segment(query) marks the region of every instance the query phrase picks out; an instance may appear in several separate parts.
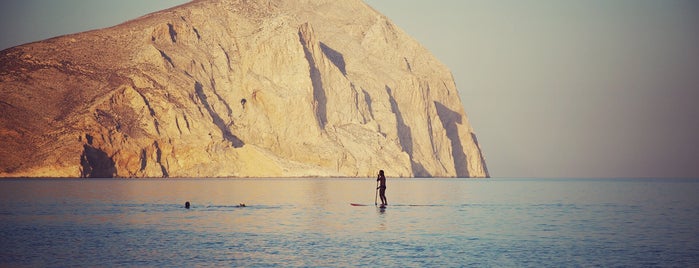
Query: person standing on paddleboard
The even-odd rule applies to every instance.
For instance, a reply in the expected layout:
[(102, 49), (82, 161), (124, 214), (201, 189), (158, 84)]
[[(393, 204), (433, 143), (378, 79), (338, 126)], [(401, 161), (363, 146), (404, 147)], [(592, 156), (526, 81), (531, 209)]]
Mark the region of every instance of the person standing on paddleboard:
[(385, 195), (386, 187), (386, 180), (383, 169), (382, 171), (381, 169), (378, 174), (377, 180), (379, 183), (379, 187), (376, 188), (379, 189), (379, 193), (382, 204), (381, 206), (386, 206), (387, 204), (387, 200)]

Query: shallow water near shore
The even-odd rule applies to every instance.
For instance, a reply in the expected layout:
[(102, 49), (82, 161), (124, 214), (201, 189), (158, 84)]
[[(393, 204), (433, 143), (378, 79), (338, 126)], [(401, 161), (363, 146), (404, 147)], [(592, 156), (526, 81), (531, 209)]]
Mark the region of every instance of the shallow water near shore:
[[(186, 179), (139, 180), (0, 180), (0, 266), (262, 266), (389, 266), (393, 267), (516, 266), (699, 266), (699, 180), (623, 179), (403, 179), (388, 178), (388, 207), (382, 210), (374, 206), (376, 181), (372, 179)], [(192, 204), (191, 209), (184, 209), (185, 200)], [(368, 206), (350, 206), (351, 202)]]

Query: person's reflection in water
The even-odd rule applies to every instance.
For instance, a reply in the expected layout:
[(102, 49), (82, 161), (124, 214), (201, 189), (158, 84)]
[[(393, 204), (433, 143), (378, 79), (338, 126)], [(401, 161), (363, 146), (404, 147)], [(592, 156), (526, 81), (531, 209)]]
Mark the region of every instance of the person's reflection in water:
[(390, 215), (386, 212), (386, 208), (384, 207), (379, 207), (376, 211), (378, 227), (379, 232), (380, 231), (384, 231), (388, 230), (387, 219), (388, 219)]

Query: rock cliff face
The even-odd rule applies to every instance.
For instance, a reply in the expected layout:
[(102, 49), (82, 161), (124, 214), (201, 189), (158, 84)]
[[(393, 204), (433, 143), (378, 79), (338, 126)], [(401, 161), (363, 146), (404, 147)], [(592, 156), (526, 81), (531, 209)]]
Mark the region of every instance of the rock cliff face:
[(478, 143), (465, 114), (449, 70), (420, 45), (383, 16), (359, 0), (201, 0), (158, 12), (109, 28), (53, 38), (4, 50), (0, 57), (0, 176), (57, 177), (291, 177), (310, 176), (373, 177), (380, 168), (390, 177), (487, 177), (488, 173)]

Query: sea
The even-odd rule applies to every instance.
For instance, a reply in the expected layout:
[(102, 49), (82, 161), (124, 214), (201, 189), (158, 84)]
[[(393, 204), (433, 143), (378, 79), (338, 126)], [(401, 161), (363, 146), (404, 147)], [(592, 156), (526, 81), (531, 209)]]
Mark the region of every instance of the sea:
[(309, 178), (296, 179), (0, 179), (0, 267), (383, 267), (699, 267), (699, 179), (403, 179), (388, 177), (386, 192), (388, 207), (376, 207), (376, 179)]

